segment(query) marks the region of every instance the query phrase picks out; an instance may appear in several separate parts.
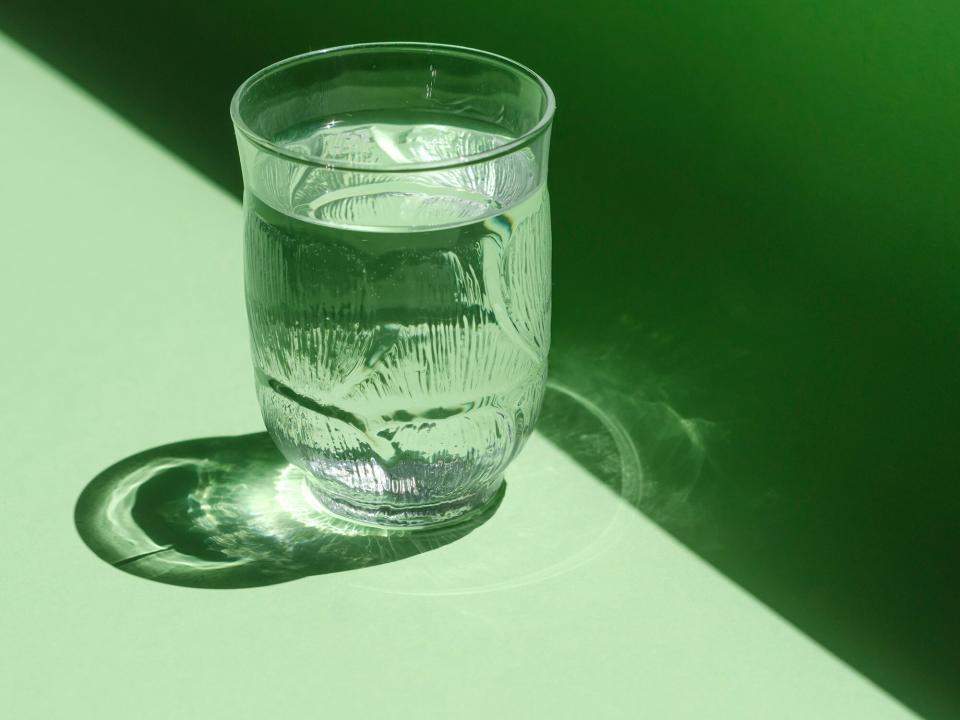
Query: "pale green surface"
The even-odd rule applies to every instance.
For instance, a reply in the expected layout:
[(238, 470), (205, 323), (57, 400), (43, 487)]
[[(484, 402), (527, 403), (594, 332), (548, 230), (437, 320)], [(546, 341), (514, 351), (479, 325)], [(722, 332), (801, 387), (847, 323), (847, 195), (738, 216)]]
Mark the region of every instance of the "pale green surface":
[[(132, 453), (178, 439), (254, 431), (260, 427), (249, 364), (241, 288), (239, 207), (233, 201), (8, 43), (0, 44), (5, 111), (0, 116), (0, 187), (5, 225), (0, 291), (6, 326), (0, 399), (4, 420), (4, 519), (0, 549), (3, 573), (0, 690), (7, 718), (199, 718), (328, 717), (374, 709), (382, 717), (478, 717), (815, 718), (900, 718), (912, 715), (702, 563), (537, 434), (509, 472), (507, 497), (494, 519), (451, 546), (391, 564), (252, 590), (208, 591), (161, 585), (118, 572), (94, 556), (77, 537), (71, 517), (76, 496), (95, 473)], [(533, 504), (547, 483), (555, 497), (550, 508)]]

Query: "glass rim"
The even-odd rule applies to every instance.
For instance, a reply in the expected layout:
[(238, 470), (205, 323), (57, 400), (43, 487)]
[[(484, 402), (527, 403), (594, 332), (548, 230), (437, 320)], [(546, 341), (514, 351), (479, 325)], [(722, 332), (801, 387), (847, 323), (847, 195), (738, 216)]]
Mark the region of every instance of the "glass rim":
[[(488, 51), (450, 44), (409, 41), (388, 41), (350, 44), (311, 51), (286, 58), (264, 67), (246, 79), (235, 91), (230, 104), (230, 113), (235, 129), (261, 149), (275, 155), (298, 163), (329, 169), (368, 172), (400, 173), (461, 167), (491, 160), (519, 150), (541, 135), (550, 127), (556, 108), (556, 101), (552, 89), (542, 77), (530, 68), (509, 58)], [(482, 152), (446, 159), (398, 165), (388, 167), (322, 159), (314, 156), (295, 153), (253, 131), (240, 115), (239, 107), (241, 99), (256, 82), (284, 68), (325, 56), (347, 55), (370, 51), (396, 49), (472, 57), (492, 61), (512, 71), (525, 75), (537, 84), (545, 98), (546, 106), (540, 118), (529, 130), (503, 144)]]

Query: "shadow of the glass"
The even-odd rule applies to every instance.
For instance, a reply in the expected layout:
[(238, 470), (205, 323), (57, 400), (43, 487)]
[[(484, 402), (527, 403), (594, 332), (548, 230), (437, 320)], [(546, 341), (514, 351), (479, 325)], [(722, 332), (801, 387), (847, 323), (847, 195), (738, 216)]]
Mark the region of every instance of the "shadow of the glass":
[(81, 538), (101, 559), (126, 572), (154, 581), (197, 588), (240, 588), (276, 584), (308, 576), (350, 570), (391, 562), (438, 548), (462, 537), (493, 516), (505, 490), (479, 514), (461, 523), (435, 529), (389, 530), (348, 522), (321, 509), (305, 487), (303, 471), (288, 463), (265, 432), (247, 435), (197, 439), (156, 447), (125, 459), (99, 474), (83, 491), (75, 508), (75, 522)]
[[(457, 541), (490, 519), (498, 510), (508, 484), (482, 512), (458, 524), (417, 530), (387, 529), (357, 524), (334, 516), (319, 506), (306, 487), (304, 472), (286, 461), (265, 432), (238, 436), (195, 439), (157, 447), (126, 458), (96, 476), (82, 492), (75, 507), (75, 523), (81, 538), (100, 558), (123, 571), (152, 581), (197, 588), (243, 588), (281, 583), (308, 576), (353, 570), (408, 558)], [(679, 515), (696, 506), (688, 500), (700, 477), (704, 453), (698, 424), (682, 419), (665, 403), (641, 402), (599, 385), (586, 388), (587, 394), (551, 381), (537, 428), (538, 433), (626, 503), (647, 513)], [(562, 564), (603, 528), (598, 525), (575, 532), (559, 508), (546, 506), (564, 482), (539, 456), (513, 464), (506, 474), (526, 486), (513, 513), (499, 532), (513, 532), (512, 524), (521, 520), (525, 528), (537, 526), (553, 548), (558, 536), (569, 539), (521, 568), (526, 573), (543, 570), (539, 565)], [(550, 524), (567, 523), (568, 533)], [(518, 568), (500, 568), (508, 575)]]

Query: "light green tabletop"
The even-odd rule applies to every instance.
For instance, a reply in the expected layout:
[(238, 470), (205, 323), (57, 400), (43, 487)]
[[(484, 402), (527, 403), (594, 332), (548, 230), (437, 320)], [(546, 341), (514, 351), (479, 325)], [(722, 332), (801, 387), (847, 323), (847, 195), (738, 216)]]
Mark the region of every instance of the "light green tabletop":
[(2, 40), (0, 138), (4, 262), (0, 264), (4, 333), (2, 407), (5, 522), (0, 545), (4, 582), (0, 597), (0, 698), (6, 718), (161, 718), (426, 717), (715, 718), (885, 720), (913, 715), (686, 550), (542, 436), (536, 434), (507, 475), (508, 488), (499, 510), (489, 521), (456, 542), (396, 562), (250, 589), (210, 590), (163, 584), (118, 571), (86, 548), (74, 525), (74, 508), (81, 491), (104, 469), (128, 456), (170, 442), (261, 431), (251, 377), (241, 285), (240, 213), (236, 202), (9, 42)]

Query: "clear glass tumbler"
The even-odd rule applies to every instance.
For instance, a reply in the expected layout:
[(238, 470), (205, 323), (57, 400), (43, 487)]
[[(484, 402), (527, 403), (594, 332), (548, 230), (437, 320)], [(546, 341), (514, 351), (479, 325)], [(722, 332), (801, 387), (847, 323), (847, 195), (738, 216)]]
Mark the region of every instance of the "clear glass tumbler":
[(555, 104), (551, 89), (536, 73), (509, 59), (468, 48), (416, 43), (378, 43), (322, 50), (284, 60), (253, 75), (237, 90), (231, 105), (244, 179), (246, 298), (258, 398), (268, 432), (289, 460), (310, 472), (310, 489), (328, 510), (366, 523), (407, 526), (449, 522), (483, 508), (497, 493), (506, 467), (532, 431), (543, 398), (550, 338), (551, 276), (550, 214), (546, 185), (549, 136)]

